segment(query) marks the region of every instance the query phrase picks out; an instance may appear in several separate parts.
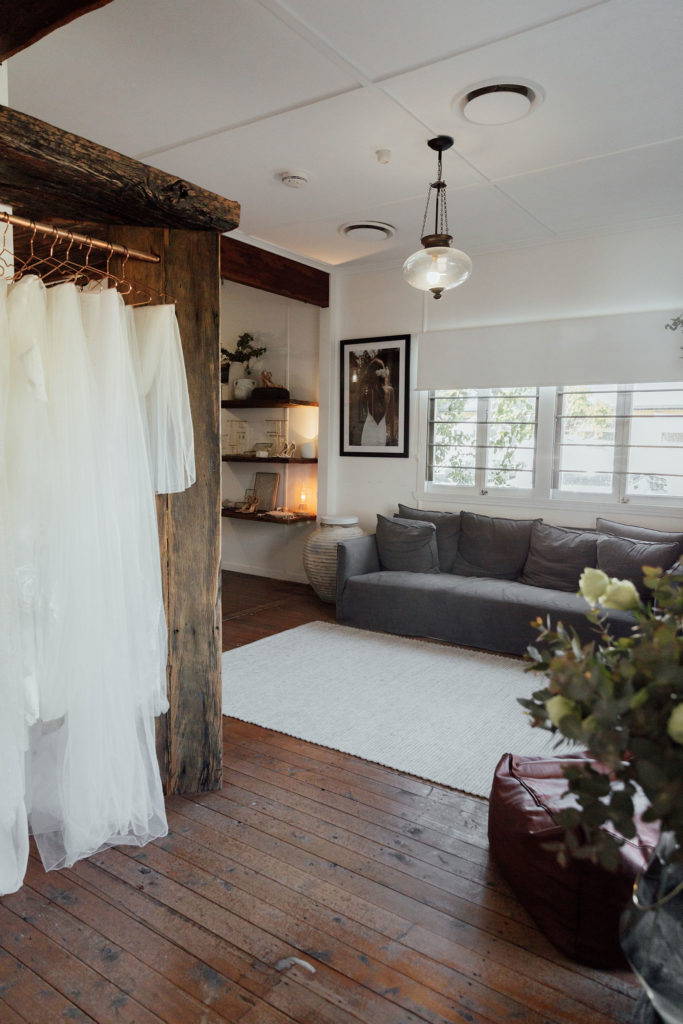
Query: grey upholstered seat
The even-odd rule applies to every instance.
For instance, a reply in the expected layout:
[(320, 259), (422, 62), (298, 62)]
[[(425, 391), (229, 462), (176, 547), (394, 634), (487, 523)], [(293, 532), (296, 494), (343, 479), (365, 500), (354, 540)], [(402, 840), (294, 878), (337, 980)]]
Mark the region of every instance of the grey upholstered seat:
[[(512, 581), (440, 574), (387, 571), (376, 571), (376, 561), (370, 557), (364, 573), (357, 561), (353, 566), (358, 572), (340, 581), (337, 615), (339, 621), (349, 625), (404, 635), (428, 637), (504, 653), (522, 654), (529, 643), (536, 642), (537, 630), (530, 623), (539, 616), (549, 616), (554, 626), (559, 619), (567, 626), (573, 626), (585, 641), (594, 637), (593, 628), (585, 617), (587, 603), (575, 594), (535, 587)], [(614, 611), (609, 614), (610, 630), (617, 636), (628, 635), (634, 620), (629, 613)], [(360, 538), (367, 548), (374, 538)]]

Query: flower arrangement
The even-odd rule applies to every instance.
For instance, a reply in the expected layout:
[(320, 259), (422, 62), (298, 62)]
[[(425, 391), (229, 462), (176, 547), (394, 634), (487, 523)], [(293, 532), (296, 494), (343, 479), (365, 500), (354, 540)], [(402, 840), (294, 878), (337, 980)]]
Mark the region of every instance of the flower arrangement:
[(265, 346), (254, 346), (254, 337), (251, 333), (245, 332), (238, 337), (235, 349), (231, 351), (221, 347), (221, 368), (227, 367), (229, 373), (229, 366), (233, 363), (241, 363), (244, 367), (244, 373), (248, 378), (251, 374), (250, 362), (260, 358), (265, 354), (267, 350)]
[[(591, 606), (586, 615), (596, 628), (596, 641), (582, 645), (577, 635), (558, 624), (555, 631), (538, 619), (540, 647), (529, 647), (530, 669), (547, 677), (546, 685), (521, 702), (535, 724), (582, 746), (602, 767), (601, 771), (583, 762), (564, 769), (573, 802), (557, 816), (565, 830), (564, 841), (554, 846), (561, 864), (570, 856), (597, 861), (607, 868), (616, 868), (621, 843), (636, 836), (634, 798), (638, 786), (649, 803), (642, 820), (661, 823), (662, 833), (672, 833), (669, 860), (683, 861), (683, 575), (643, 566), (645, 588), (652, 592), (652, 601), (643, 602), (634, 584), (627, 580), (610, 579), (598, 569), (585, 568), (580, 580), (580, 592)], [(629, 610), (636, 617), (633, 634), (615, 640), (607, 630), (604, 613), (606, 609)], [(610, 823), (618, 835), (601, 827)]]

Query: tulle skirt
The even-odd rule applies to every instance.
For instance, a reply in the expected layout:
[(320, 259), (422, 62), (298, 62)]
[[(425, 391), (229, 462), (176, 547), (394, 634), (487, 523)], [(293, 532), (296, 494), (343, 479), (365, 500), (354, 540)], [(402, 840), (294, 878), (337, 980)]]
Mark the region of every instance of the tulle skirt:
[[(2, 485), (12, 494), (7, 506), (18, 534), (22, 521), (31, 525), (23, 540), (9, 554), (0, 549), (11, 570), (0, 595), (14, 629), (2, 630), (19, 638), (19, 650), (0, 650), (11, 671), (2, 677), (24, 726), (7, 726), (10, 753), (25, 748), (26, 779), (20, 766), (10, 775), (12, 798), (3, 777), (3, 812), (0, 819), (0, 880), (4, 889), (14, 870), (20, 883), (23, 834), (22, 805), (46, 868), (59, 868), (113, 844), (143, 844), (168, 830), (155, 747), (154, 714), (165, 707), (165, 639), (157, 533), (142, 413), (125, 313), (116, 291), (82, 295), (71, 282), (46, 289), (37, 278), (25, 277), (12, 287), (9, 298), (9, 384), (5, 418), (8, 425)], [(16, 814), (14, 842), (8, 843), (12, 805)], [(31, 507), (38, 494), (42, 518)], [(29, 346), (24, 326), (31, 325)], [(30, 535), (42, 528), (41, 539)]]

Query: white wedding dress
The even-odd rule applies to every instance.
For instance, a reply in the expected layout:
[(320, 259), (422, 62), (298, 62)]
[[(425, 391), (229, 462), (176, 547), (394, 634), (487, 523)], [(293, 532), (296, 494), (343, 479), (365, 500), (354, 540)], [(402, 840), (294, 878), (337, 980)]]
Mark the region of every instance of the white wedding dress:
[(196, 478), (192, 418), (180, 335), (174, 304), (143, 306), (134, 310), (134, 319), (139, 351), (140, 387), (144, 398), (147, 417), (153, 482), (157, 493), (173, 493), (185, 490), (193, 484)]
[[(180, 490), (194, 479), (192, 428), (182, 354), (173, 307), (147, 308), (135, 324), (117, 291), (92, 287), (81, 292), (70, 282), (46, 288), (37, 277), (27, 275), (7, 290), (0, 280), (0, 771), (0, 892), (12, 892), (22, 884), (31, 830), (46, 869), (63, 867), (113, 844), (143, 844), (168, 831), (155, 746), (155, 715), (166, 709), (166, 639), (154, 489)], [(138, 353), (134, 327), (143, 335)]]

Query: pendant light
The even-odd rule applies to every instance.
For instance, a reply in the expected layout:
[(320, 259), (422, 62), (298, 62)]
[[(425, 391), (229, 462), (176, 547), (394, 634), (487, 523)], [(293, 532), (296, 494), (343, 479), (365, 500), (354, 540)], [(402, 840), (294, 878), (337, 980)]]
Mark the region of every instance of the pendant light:
[[(452, 147), (454, 140), (449, 136), (441, 135), (427, 141), (428, 146), (438, 153), (437, 180), (429, 185), (422, 227), (422, 249), (409, 256), (403, 266), (403, 274), (408, 284), (423, 291), (431, 290), (436, 300), (441, 297), (442, 292), (457, 287), (469, 278), (472, 268), (472, 261), (466, 253), (451, 247), (452, 237), (448, 232), (446, 184), (442, 177), (442, 153)], [(424, 234), (433, 190), (435, 194), (434, 233)]]

